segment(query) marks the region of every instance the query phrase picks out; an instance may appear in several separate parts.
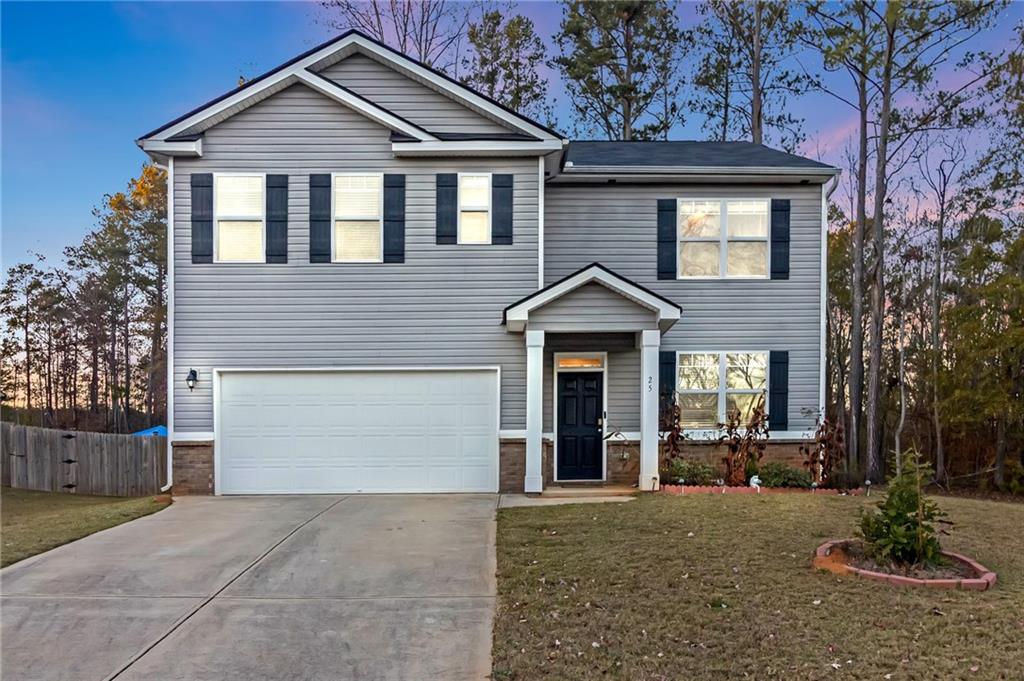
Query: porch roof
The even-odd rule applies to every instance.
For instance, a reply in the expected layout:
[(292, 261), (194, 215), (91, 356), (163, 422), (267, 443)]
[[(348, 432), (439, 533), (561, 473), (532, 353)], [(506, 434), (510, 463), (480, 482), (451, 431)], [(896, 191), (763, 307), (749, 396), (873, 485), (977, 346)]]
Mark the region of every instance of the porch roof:
[[(510, 332), (524, 332), (530, 320), (530, 313), (561, 299), (592, 283), (602, 286), (621, 298), (651, 313), (658, 329), (663, 332), (672, 326), (681, 317), (681, 308), (674, 302), (618, 274), (598, 263), (593, 263), (527, 296), (505, 308), (502, 321)], [(580, 331), (601, 330), (585, 328), (581, 325)], [(605, 330), (626, 331), (625, 327)], [(637, 331), (648, 327), (638, 324)], [(567, 327), (557, 329), (563, 331), (571, 330)]]

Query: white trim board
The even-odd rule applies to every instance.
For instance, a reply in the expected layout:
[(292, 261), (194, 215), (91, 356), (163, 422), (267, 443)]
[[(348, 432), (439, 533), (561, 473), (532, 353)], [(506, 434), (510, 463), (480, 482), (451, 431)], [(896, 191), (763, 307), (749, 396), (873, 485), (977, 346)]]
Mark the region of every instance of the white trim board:
[(568, 367), (564, 369), (565, 373), (589, 372), (594, 373), (602, 373), (602, 410), (601, 417), (602, 477), (596, 480), (574, 479), (570, 482), (603, 482), (607, 480), (607, 434), (608, 380), (609, 376), (608, 365), (608, 353), (604, 351), (588, 352), (552, 352), (553, 372), (551, 409), (552, 438), (553, 442), (552, 451), (552, 481), (557, 482), (569, 482), (560, 480), (558, 476), (558, 377), (561, 372), (558, 363), (559, 358), (575, 357), (580, 358), (601, 358), (602, 362), (601, 367)]
[(640, 305), (655, 312), (660, 330), (665, 331), (680, 319), (681, 313), (679, 308), (626, 280), (596, 265), (592, 265), (548, 288), (507, 309), (505, 316), (506, 325), (509, 331), (518, 332), (525, 330), (530, 312), (591, 282), (597, 282)]

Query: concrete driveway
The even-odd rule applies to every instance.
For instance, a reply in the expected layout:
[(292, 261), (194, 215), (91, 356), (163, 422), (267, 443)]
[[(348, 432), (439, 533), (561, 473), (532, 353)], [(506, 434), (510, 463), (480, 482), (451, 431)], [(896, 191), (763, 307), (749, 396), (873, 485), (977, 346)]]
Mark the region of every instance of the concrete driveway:
[(484, 679), (489, 673), (495, 586), (495, 495), (418, 495), (414, 496), (352, 496), (181, 498), (166, 510), (61, 547), (0, 571), (0, 673), (3, 679), (193, 679), (197, 680)]

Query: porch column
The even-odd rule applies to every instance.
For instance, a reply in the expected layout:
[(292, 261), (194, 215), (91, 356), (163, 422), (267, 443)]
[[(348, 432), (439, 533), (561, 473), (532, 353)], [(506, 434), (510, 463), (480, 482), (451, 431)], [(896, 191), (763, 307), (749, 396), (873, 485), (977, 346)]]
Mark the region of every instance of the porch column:
[(659, 489), (659, 436), (658, 432), (659, 414), (659, 353), (661, 332), (657, 330), (643, 330), (641, 334), (641, 432), (639, 490), (651, 491)]
[(543, 367), (544, 331), (529, 330), (525, 331), (527, 350), (526, 403), (526, 451), (524, 493), (540, 493), (543, 488), (542, 465), (543, 386)]

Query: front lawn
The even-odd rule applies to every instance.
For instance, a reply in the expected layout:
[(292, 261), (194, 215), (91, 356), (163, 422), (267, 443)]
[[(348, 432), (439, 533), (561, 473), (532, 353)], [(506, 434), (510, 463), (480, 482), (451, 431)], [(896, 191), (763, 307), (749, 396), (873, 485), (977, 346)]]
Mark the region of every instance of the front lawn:
[(956, 524), (943, 546), (971, 556), (999, 574), (995, 589), (982, 593), (898, 588), (812, 571), (813, 550), (827, 538), (854, 537), (857, 509), (878, 500), (817, 495), (700, 495), (677, 497), (648, 495), (626, 504), (548, 506), (498, 511), (498, 606), (494, 631), (493, 674), (494, 680), (614, 678), (645, 680), (764, 678), (801, 679), (1024, 679), (1024, 505), (967, 499), (937, 499)]
[(0, 533), (2, 540), (0, 547), (0, 566), (5, 566), (91, 534), (149, 514), (164, 508), (170, 503), (168, 496), (131, 498), (91, 496), (17, 489), (2, 487), (0, 491)]

